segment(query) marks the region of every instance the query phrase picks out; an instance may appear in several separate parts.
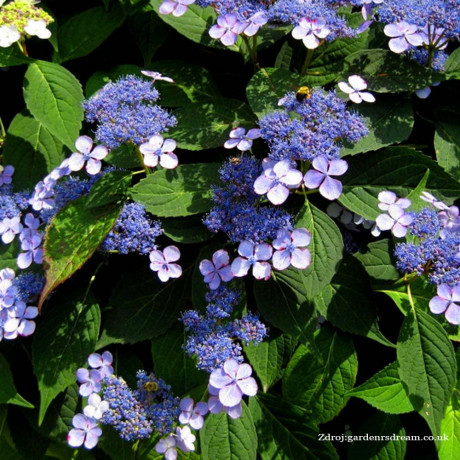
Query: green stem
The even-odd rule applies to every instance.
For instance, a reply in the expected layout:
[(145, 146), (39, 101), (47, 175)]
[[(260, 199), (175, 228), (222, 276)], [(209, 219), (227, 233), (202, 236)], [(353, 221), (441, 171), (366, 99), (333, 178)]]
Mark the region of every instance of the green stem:
[(313, 51), (315, 50), (309, 49), (308, 49), (304, 63), (302, 67), (300, 75), (303, 76), (305, 75), (308, 69), (308, 68), (313, 56)]
[(406, 286), (409, 302), (413, 311), (415, 312), (415, 305), (413, 299), (410, 284), (409, 282)]
[(104, 261), (102, 262), (100, 262), (98, 266), (96, 268), (89, 282), (83, 299), (83, 303), (85, 302), (91, 287), (94, 282), (96, 278), (96, 276), (100, 269), (105, 263)]
[(143, 169), (141, 170), (132, 172), (131, 175), (133, 176), (139, 174), (144, 174), (145, 172), (145, 170)]
[(0, 117), (0, 138), (2, 138), (6, 136), (6, 132), (2, 121)]

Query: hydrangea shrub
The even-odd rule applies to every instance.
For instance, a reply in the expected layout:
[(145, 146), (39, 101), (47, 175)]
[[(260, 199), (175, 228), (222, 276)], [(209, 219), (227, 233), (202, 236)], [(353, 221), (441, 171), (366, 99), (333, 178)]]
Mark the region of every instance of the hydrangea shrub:
[(460, 4), (458, 0), (274, 0), (102, 0), (77, 2), (0, 0), (0, 78), (3, 103), (0, 110), (0, 453), (7, 458), (30, 458), (141, 460), (186, 458), (203, 460), (433, 458), (447, 460), (460, 458), (460, 410), (457, 345), (460, 337), (460, 117), (457, 101), (460, 75)]

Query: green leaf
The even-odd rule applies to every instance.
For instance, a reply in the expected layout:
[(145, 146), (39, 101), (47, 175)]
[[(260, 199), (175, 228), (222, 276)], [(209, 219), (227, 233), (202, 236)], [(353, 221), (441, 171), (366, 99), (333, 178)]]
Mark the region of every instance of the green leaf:
[(220, 165), (216, 163), (208, 163), (206, 164), (191, 164), (181, 165), (173, 170), (162, 169), (154, 172), (143, 179), (130, 190), (131, 198), (143, 204), (148, 211), (160, 217), (181, 217), (206, 212), (212, 207), (212, 194), (211, 185), (219, 182), (218, 170)]
[(14, 166), (15, 170), (13, 184), (16, 190), (33, 189), (36, 183), (40, 180), (50, 171), (61, 163), (64, 158), (63, 143), (56, 137), (44, 126), (34, 118), (26, 111), (17, 114), (12, 121), (8, 130), (3, 150), (3, 163)]
[(125, 17), (120, 7), (113, 7), (108, 12), (102, 7), (95, 7), (74, 15), (58, 28), (58, 37), (59, 50), (57, 57), (61, 63), (63, 62), (85, 56), (92, 52), (102, 44), (112, 33), (116, 29), (123, 23)]
[(279, 108), (277, 104), (280, 99), (284, 96), (287, 91), (294, 91), (305, 83), (305, 79), (300, 77), (300, 75), (290, 72), (289, 70), (276, 68), (263, 68), (254, 74), (247, 86), (246, 91), (247, 98), (250, 106), (259, 119), (266, 114)]
[(440, 433), (447, 439), (439, 443), (438, 455), (440, 460), (455, 460), (459, 458), (460, 454), (460, 400), (457, 388), (453, 393), (451, 401), (447, 407), (441, 423)]
[(317, 317), (312, 303), (308, 301), (304, 289), (303, 281), (299, 270), (286, 270), (277, 274), (267, 281), (254, 282), (254, 294), (258, 308), (264, 319), (274, 326), (304, 343), (308, 343), (312, 341), (312, 336), (317, 324)]
[[(425, 278), (420, 277), (410, 283), (412, 301), (418, 310), (427, 312), (429, 302), (436, 294), (436, 286), (431, 283)], [(406, 284), (402, 283), (399, 283), (391, 287), (394, 289), (384, 288), (379, 290), (378, 292), (382, 292), (389, 296), (405, 316), (410, 311), (411, 307), (409, 296), (407, 292)]]
[(39, 425), (43, 422), (45, 414), (50, 404), (57, 395), (75, 382), (75, 371), (86, 362), (88, 355), (94, 351), (100, 327), (100, 314), (99, 307), (94, 299), (85, 297), (78, 294), (73, 298), (57, 299), (53, 297), (46, 310), (40, 325), (35, 335), (32, 347), (32, 360), (34, 372), (37, 377), (40, 396)]
[(184, 218), (165, 218), (161, 220), (161, 225), (164, 231), (164, 234), (172, 240), (176, 242), (188, 244), (200, 243), (209, 240), (214, 236), (203, 224), (202, 219), (198, 216), (191, 216)]
[(124, 441), (114, 429), (112, 426), (104, 426), (104, 431), (103, 435), (97, 445), (108, 455), (110, 459), (115, 460), (136, 460), (137, 456), (137, 452), (134, 451), (132, 443)]
[(196, 362), (185, 352), (184, 347), (187, 337), (184, 331), (183, 325), (176, 324), (166, 333), (159, 337), (152, 339), (152, 354), (154, 365), (154, 371), (156, 376), (166, 381), (172, 388), (173, 393), (177, 395), (186, 395), (189, 391), (198, 386), (208, 383), (209, 376), (205, 371), (201, 371), (196, 368)]
[(426, 156), (409, 148), (403, 147), (386, 148), (371, 155), (356, 155), (348, 159), (349, 168), (343, 179), (343, 192), (339, 200), (346, 208), (370, 220), (375, 220), (380, 212), (378, 208), (378, 193), (385, 190), (391, 190), (400, 197), (407, 196), (413, 188), (417, 186), (428, 168), (431, 172), (427, 183), (428, 191), (434, 194), (437, 198), (450, 203), (460, 195), (460, 185), (446, 173), (432, 160)]
[(2, 460), (22, 460), (22, 458), (17, 450), (15, 445), (12, 439), (7, 421), (8, 406), (4, 405), (0, 405), (0, 450), (2, 454)]
[(20, 244), (19, 239), (15, 239), (12, 243), (7, 245), (3, 244), (0, 247), (0, 270), (6, 268), (10, 268), (13, 270), (17, 270), (17, 257), (20, 251)]
[[(378, 412), (366, 419), (362, 424), (356, 433), (356, 436), (370, 436), (380, 436), (377, 440), (369, 441), (365, 440), (361, 441), (359, 440), (355, 441), (349, 446), (347, 459), (352, 460), (404, 460), (406, 452), (406, 442), (405, 438), (406, 432), (398, 416), (385, 414)], [(391, 439), (393, 435), (397, 435), (395, 439)]]
[(399, 272), (395, 266), (395, 261), (393, 255), (394, 247), (393, 242), (389, 239), (384, 239), (372, 242), (367, 245), (363, 252), (357, 252), (352, 255), (359, 260), (370, 277), (375, 280), (396, 280), (400, 278)]
[(319, 353), (310, 347), (301, 344), (287, 366), (283, 380), (283, 395), (289, 401), (311, 411), (309, 421), (316, 424), (324, 423), (332, 419), (342, 410), (349, 398), (347, 394), (354, 386), (356, 379), (358, 362), (356, 353), (351, 338), (326, 325), (322, 325), (316, 336), (315, 340)]
[(361, 264), (351, 256), (347, 255), (340, 263), (333, 278), (314, 299), (315, 306), (324, 317), (335, 326), (345, 331), (373, 339), (384, 345), (392, 347), (395, 346), (385, 338), (379, 329), (377, 321), (377, 313), (374, 304), (371, 300), (371, 292), (366, 273)]
[(221, 98), (218, 87), (209, 71), (205, 68), (195, 64), (188, 62), (176, 60), (163, 60), (152, 63), (150, 67), (159, 72), (174, 79), (174, 84), (157, 80), (155, 84), (161, 95), (161, 107), (181, 107), (199, 101), (211, 101), (217, 98)]
[(290, 357), (295, 346), (295, 342), (290, 336), (282, 334), (270, 332), (269, 337), (258, 345), (251, 345), (244, 346), (244, 352), (262, 384), (264, 392), (267, 392), (269, 388), (281, 378), (282, 374), (282, 368), (285, 363)]
[(44, 244), (44, 264), (46, 279), (46, 283), (39, 301), (39, 308), (52, 290), (61, 284), (81, 268), (97, 249), (113, 226), (120, 212), (120, 206), (115, 206), (92, 209), (88, 207), (87, 195), (71, 202), (57, 213), (54, 217), (46, 232)]
[(437, 72), (422, 66), (408, 57), (394, 53), (388, 50), (378, 49), (371, 50), (361, 50), (348, 55), (345, 59), (345, 72), (348, 74), (358, 74), (367, 80), (369, 90), (384, 93), (388, 92), (392, 93), (406, 91), (413, 91), (430, 85), (434, 82), (443, 79)]
[(100, 89), (106, 84), (111, 81), (114, 81), (123, 76), (128, 74), (132, 75), (136, 75), (143, 78), (148, 79), (142, 76), (141, 71), (141, 67), (136, 65), (128, 64), (124, 64), (115, 67), (108, 71), (98, 71), (91, 75), (91, 76), (87, 81), (85, 87), (85, 93), (88, 98), (92, 96)]
[(34, 60), (28, 57), (23, 54), (15, 43), (14, 45), (7, 48), (0, 47), (0, 68), (3, 67), (17, 66), (18, 65), (27, 64), (33, 62)]
[(108, 308), (104, 313), (104, 322), (102, 336), (98, 344), (98, 349), (113, 343), (134, 343), (164, 334), (178, 319), (181, 313), (185, 308), (186, 294), (186, 278), (185, 273), (179, 278), (163, 283), (159, 281), (156, 274), (149, 270), (142, 270), (126, 274), (116, 286), (108, 302)]
[(409, 102), (399, 98), (379, 100), (378, 97), (376, 102), (371, 104), (360, 104), (354, 110), (362, 116), (369, 130), (369, 134), (355, 144), (346, 144), (341, 153), (341, 156), (351, 155), (376, 150), (385, 146), (401, 142), (408, 138), (411, 133), (414, 122), (414, 116), (412, 106)]
[[(309, 249), (311, 253), (311, 265), (305, 270), (300, 271), (301, 278), (304, 286), (304, 294), (308, 299), (312, 299), (329, 283), (336, 272), (337, 266), (342, 257), (343, 247), (343, 241), (342, 236), (335, 222), (326, 214), (307, 201), (296, 217), (296, 228), (303, 227), (308, 229), (311, 233), (312, 237)], [(282, 271), (278, 276), (282, 278), (291, 271), (295, 271), (296, 269)]]
[(217, 414), (209, 414), (206, 418), (204, 426), (200, 432), (200, 440), (202, 448), (202, 460), (228, 459), (241, 460), (256, 460), (257, 438), (256, 431), (251, 413), (243, 400), (242, 405), (242, 416), (237, 419), (232, 419), (224, 412)]
[(354, 396), (362, 399), (374, 407), (384, 412), (391, 414), (398, 414), (412, 412), (414, 409), (407, 395), (398, 373), (398, 362), (394, 361), (388, 365), (365, 382), (348, 393), (349, 396)]
[(455, 120), (455, 117), (451, 117), (451, 122), (438, 122), (436, 125), (436, 130), (434, 142), (435, 146), (436, 157), (440, 166), (448, 173), (456, 179), (460, 181), (460, 129), (458, 123), (460, 119)]
[(457, 369), (453, 347), (441, 325), (430, 315), (421, 311), (411, 309), (404, 320), (399, 336), (397, 346), (397, 356), (399, 364), (399, 373), (402, 381), (406, 388), (411, 402), (414, 407), (427, 422), (434, 436), (441, 434), (441, 421), (450, 399), (455, 382)]
[[(217, 15), (212, 7), (202, 8), (195, 4), (188, 5), (188, 10), (183, 16), (175, 17), (172, 15), (163, 15), (158, 13), (162, 0), (150, 0), (150, 3), (158, 14), (159, 18), (167, 24), (189, 39), (197, 43), (207, 46), (212, 46), (222, 48), (219, 41), (215, 40), (210, 37), (208, 32), (210, 27), (217, 21)], [(229, 48), (235, 50), (237, 47), (231, 47)]]
[(122, 171), (116, 170), (105, 174), (93, 185), (90, 192), (86, 198), (86, 204), (88, 208), (97, 208), (112, 203), (121, 199), (126, 196), (129, 187), (132, 179), (132, 174), (128, 171)]
[(243, 126), (247, 128), (252, 128), (255, 123), (254, 116), (249, 108), (245, 103), (235, 99), (219, 98), (213, 98), (212, 102), (199, 102), (188, 104), (176, 110), (174, 114), (177, 119), (177, 127), (171, 129), (169, 135), (176, 140), (179, 148), (187, 150), (200, 150), (214, 148), (222, 146), (227, 139), (231, 129), (238, 126)]
[(80, 411), (79, 406), (81, 406), (81, 397), (78, 392), (79, 386), (75, 379), (75, 383), (68, 386), (66, 390), (58, 395), (51, 403), (46, 413), (46, 415), (40, 428), (40, 432), (44, 435), (60, 441), (66, 437), (69, 431), (73, 428), (72, 421), (74, 415)]
[(2, 354), (0, 354), (0, 404), (12, 404), (20, 406), (27, 408), (34, 408), (34, 406), (19, 395), (14, 384), (13, 377), (10, 369), (9, 364)]
[(445, 64), (444, 69), (445, 74), (447, 79), (460, 79), (460, 49), (456, 48), (449, 56)]
[(73, 150), (75, 141), (79, 134), (83, 118), (83, 95), (80, 83), (68, 70), (57, 64), (44, 61), (37, 61), (29, 65), (24, 80), (24, 97), (27, 107), (36, 120), (46, 127), (51, 134), (56, 137), (68, 147)]
[(313, 58), (307, 72), (315, 82), (315, 86), (319, 85), (323, 86), (337, 79), (338, 75), (344, 72), (345, 62), (346, 57), (367, 46), (367, 33), (365, 32), (354, 38), (346, 38), (336, 39), (323, 45), (313, 54)]
[(148, 66), (157, 50), (161, 47), (166, 40), (170, 31), (168, 27), (158, 16), (154, 11), (149, 8), (131, 15), (127, 20), (128, 28), (134, 40), (142, 55), (144, 62), (144, 66)]
[(144, 165), (141, 163), (137, 153), (137, 145), (131, 144), (124, 144), (110, 151), (106, 158), (103, 160), (110, 164), (124, 169), (139, 168), (144, 168)]
[(305, 460), (334, 460), (339, 458), (332, 444), (328, 441), (320, 441), (318, 429), (310, 424), (308, 413), (303, 413), (297, 408), (289, 404), (279, 396), (259, 394), (249, 400), (249, 407), (257, 430), (258, 440), (258, 452), (262, 460), (282, 460), (286, 459)]

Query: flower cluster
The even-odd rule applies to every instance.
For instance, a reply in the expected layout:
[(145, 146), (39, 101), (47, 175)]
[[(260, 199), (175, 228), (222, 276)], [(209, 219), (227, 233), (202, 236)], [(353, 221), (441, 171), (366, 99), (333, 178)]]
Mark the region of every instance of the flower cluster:
[(110, 425), (116, 430), (121, 438), (128, 441), (150, 437), (154, 430), (161, 435), (172, 433), (173, 426), (180, 413), (179, 400), (172, 395), (170, 387), (162, 379), (158, 379), (152, 374), (148, 375), (143, 371), (137, 372), (137, 387), (134, 391), (127, 385), (124, 379), (113, 374), (112, 359), (111, 353), (107, 351), (101, 354), (93, 353), (88, 358), (88, 363), (91, 369), (83, 368), (78, 369), (76, 374), (77, 380), (80, 384), (79, 392), (82, 397), (86, 398), (87, 403), (83, 409), (83, 414), (78, 414), (73, 417), (73, 428), (68, 435), (68, 442), (71, 447), (78, 447), (82, 445), (89, 449), (95, 446), (102, 431), (99, 424)]
[(420, 276), (427, 275), (429, 281), (437, 286), (438, 295), (431, 300), (429, 305), (432, 312), (437, 314), (445, 312), (446, 319), (453, 324), (460, 324), (460, 310), (458, 293), (460, 288), (460, 213), (457, 206), (448, 206), (425, 191), (421, 197), (431, 205), (416, 212), (409, 213), (404, 211), (410, 207), (411, 203), (407, 198), (398, 198), (393, 192), (381, 192), (379, 196), (381, 209), (387, 210), (389, 214), (381, 214), (377, 219), (377, 224), (382, 231), (391, 229), (395, 236), (402, 237), (407, 235), (411, 237), (410, 242), (396, 244), (395, 253), (398, 269), (406, 274)]
[(345, 19), (339, 12), (339, 8), (348, 4), (352, 5), (356, 3), (342, 0), (333, 1), (323, 0), (312, 2), (307, 2), (300, 0), (280, 0), (269, 2), (258, 0), (228, 0), (220, 2), (212, 2), (208, 0), (165, 0), (161, 5), (159, 10), (160, 14), (172, 14), (176, 16), (181, 16), (186, 12), (190, 4), (195, 3), (201, 7), (212, 6), (218, 14), (217, 23), (210, 28), (209, 33), (212, 38), (218, 39), (226, 46), (234, 45), (240, 35), (251, 37), (257, 34), (260, 28), (268, 23), (284, 24), (293, 26), (292, 35), (295, 39), (301, 39), (308, 49), (315, 49), (325, 41), (330, 41), (340, 37), (353, 37), (358, 31), (349, 27)]
[(206, 294), (207, 307), (205, 315), (201, 315), (195, 310), (190, 310), (184, 313), (181, 319), (189, 335), (185, 347), (186, 352), (190, 355), (196, 355), (198, 359), (197, 367), (211, 372), (221, 367), (229, 359), (233, 359), (239, 362), (243, 361), (241, 345), (234, 339), (238, 339), (247, 344), (251, 342), (255, 344), (260, 343), (266, 335), (266, 327), (261, 323), (256, 315), (249, 314), (238, 320), (230, 320), (231, 315), (238, 302), (238, 293), (224, 285), (222, 285)]
[(115, 251), (124, 254), (135, 252), (143, 254), (148, 254), (157, 249), (155, 242), (157, 237), (163, 233), (160, 222), (151, 220), (148, 216), (144, 206), (139, 203), (134, 202), (125, 204), (114, 226), (105, 239), (100, 248), (102, 251), (111, 252)]
[(0, 47), (6, 48), (10, 46), (14, 43), (23, 40), (27, 37), (36, 36), (42, 39), (50, 39), (51, 33), (46, 27), (53, 22), (53, 18), (44, 10), (34, 5), (35, 0), (15, 0), (0, 7)]
[[(155, 103), (159, 97), (159, 93), (153, 86), (153, 81), (146, 81), (134, 75), (128, 75), (108, 83), (93, 96), (84, 103), (86, 121), (98, 124), (95, 133), (96, 139), (111, 149), (115, 148), (124, 143), (130, 142), (139, 145), (148, 143), (150, 139), (176, 125), (176, 118)], [(157, 145), (157, 137), (152, 143), (152, 148), (156, 151), (162, 147)]]
[(436, 70), (442, 70), (446, 57), (445, 49), (450, 41), (458, 40), (460, 35), (460, 10), (457, 0), (409, 0), (402, 3), (394, 0), (386, 0), (378, 7), (378, 16), (380, 21), (385, 23), (384, 32), (389, 38), (389, 48), (397, 54), (406, 53), (424, 65), (432, 67)]

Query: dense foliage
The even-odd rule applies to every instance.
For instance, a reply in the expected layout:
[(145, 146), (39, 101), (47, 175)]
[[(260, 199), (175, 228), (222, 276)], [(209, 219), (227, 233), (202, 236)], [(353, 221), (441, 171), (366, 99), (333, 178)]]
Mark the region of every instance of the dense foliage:
[(74, 2), (21, 0), (0, 0), (0, 389), (0, 455), (2, 459), (238, 459), (348, 459), (460, 458), (459, 333), (460, 317), (460, 212), (454, 201), (460, 197), (460, 49), (460, 0), (221, 0), (99, 0)]

